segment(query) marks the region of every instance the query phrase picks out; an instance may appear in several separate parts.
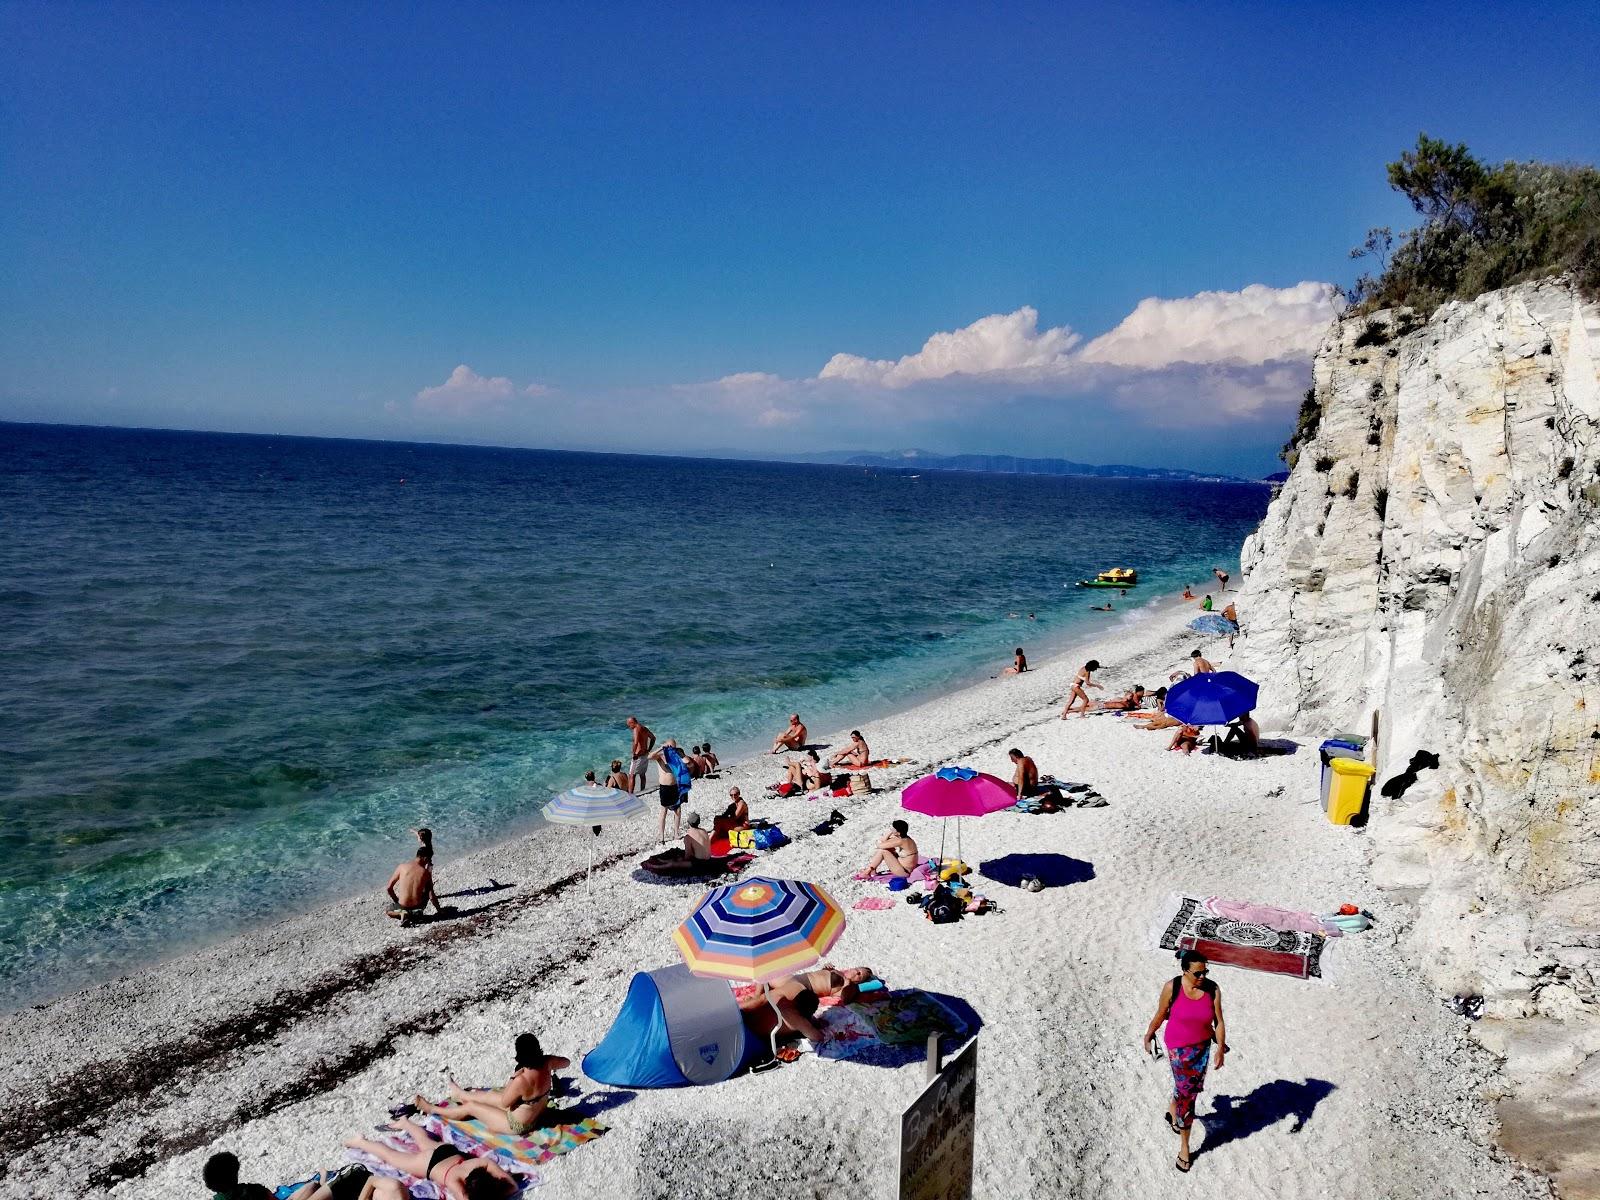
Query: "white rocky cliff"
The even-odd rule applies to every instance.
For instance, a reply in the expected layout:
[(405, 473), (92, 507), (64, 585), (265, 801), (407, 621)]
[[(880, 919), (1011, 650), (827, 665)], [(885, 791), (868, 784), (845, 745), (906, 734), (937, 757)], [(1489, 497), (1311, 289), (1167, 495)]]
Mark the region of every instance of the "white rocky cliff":
[(1440, 756), (1398, 800), (1373, 796), (1369, 837), (1376, 879), (1415, 907), (1407, 938), (1443, 994), (1482, 995), (1486, 1016), (1473, 1029), (1481, 1042), (1504, 1057), (1503, 1140), (1510, 1151), (1553, 1173), (1562, 1196), (1600, 1196), (1600, 689), (1600, 307), (1550, 280), (1447, 305), (1423, 324), (1404, 312), (1344, 317), (1331, 331), (1316, 359), (1314, 381), (1322, 416), (1258, 532), (1246, 542), (1240, 609), (1247, 629), (1234, 664), (1263, 683), (1262, 724), (1306, 732), (1367, 731), (1379, 714), (1378, 785), (1402, 771), (1419, 749)]

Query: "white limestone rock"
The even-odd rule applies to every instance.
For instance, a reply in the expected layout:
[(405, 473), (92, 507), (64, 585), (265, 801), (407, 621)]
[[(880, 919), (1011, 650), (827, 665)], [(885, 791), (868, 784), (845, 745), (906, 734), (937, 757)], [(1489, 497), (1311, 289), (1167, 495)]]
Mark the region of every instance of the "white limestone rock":
[[(1443, 993), (1483, 994), (1490, 1018), (1554, 1020), (1571, 1030), (1572, 1045), (1593, 1045), (1600, 1013), (1600, 628), (1600, 307), (1553, 279), (1446, 305), (1423, 324), (1401, 311), (1336, 322), (1315, 361), (1314, 383), (1323, 416), (1258, 530), (1244, 545), (1240, 609), (1249, 636), (1240, 641), (1233, 665), (1262, 682), (1262, 724), (1305, 732), (1366, 731), (1379, 716), (1378, 783), (1403, 770), (1415, 750), (1432, 750), (1442, 759), (1397, 802), (1374, 795), (1370, 827), (1375, 879), (1417, 896), (1409, 940)], [(1591, 1088), (1583, 1103), (1600, 1103), (1600, 1070), (1578, 1077), (1574, 1056), (1541, 1052), (1538, 1067), (1510, 1070), (1528, 1101), (1515, 1112), (1542, 1111), (1538, 1089)]]

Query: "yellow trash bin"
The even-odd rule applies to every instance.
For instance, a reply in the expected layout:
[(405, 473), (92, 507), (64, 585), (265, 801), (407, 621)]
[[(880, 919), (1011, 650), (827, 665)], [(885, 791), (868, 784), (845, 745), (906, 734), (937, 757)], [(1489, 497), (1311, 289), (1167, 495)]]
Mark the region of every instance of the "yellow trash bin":
[(1336, 758), (1331, 760), (1328, 765), (1333, 772), (1330, 784), (1327, 814), (1331, 823), (1347, 825), (1364, 812), (1375, 767), (1361, 760)]

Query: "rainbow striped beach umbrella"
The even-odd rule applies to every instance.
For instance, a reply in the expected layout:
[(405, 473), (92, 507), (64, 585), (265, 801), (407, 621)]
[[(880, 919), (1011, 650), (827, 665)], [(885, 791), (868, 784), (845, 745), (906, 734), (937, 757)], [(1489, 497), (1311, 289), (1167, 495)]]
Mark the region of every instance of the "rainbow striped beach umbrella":
[(781, 979), (821, 958), (834, 946), (845, 926), (845, 915), (836, 901), (820, 886), (805, 881), (753, 877), (707, 891), (687, 918), (674, 932), (674, 939), (688, 967), (696, 975), (765, 984)]

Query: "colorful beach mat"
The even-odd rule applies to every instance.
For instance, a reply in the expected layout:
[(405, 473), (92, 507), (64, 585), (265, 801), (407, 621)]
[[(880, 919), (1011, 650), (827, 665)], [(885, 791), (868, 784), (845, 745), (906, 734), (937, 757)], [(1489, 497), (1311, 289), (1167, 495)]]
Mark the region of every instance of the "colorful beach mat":
[(1286, 930), (1240, 921), (1212, 913), (1200, 898), (1173, 895), (1162, 908), (1157, 943), (1162, 950), (1197, 949), (1213, 963), (1305, 979), (1321, 979), (1325, 936), (1298, 930)]
[(820, 1058), (837, 1060), (894, 1057), (911, 1061), (923, 1055), (928, 1036), (936, 1032), (952, 1039), (964, 1038), (970, 1031), (965, 1020), (937, 997), (918, 989), (894, 990), (881, 1000), (838, 1005), (818, 1015), (828, 1039), (816, 1051)]
[[(543, 1176), (537, 1167), (605, 1133), (605, 1127), (593, 1118), (532, 1130), (525, 1136), (504, 1135), (491, 1132), (475, 1119), (462, 1122), (448, 1122), (430, 1114), (418, 1122), (431, 1134), (472, 1156), (489, 1158), (521, 1181), (520, 1196), (543, 1184)], [(446, 1200), (442, 1192), (433, 1182), (414, 1177), (362, 1151), (349, 1151), (349, 1158), (365, 1166), (375, 1174), (400, 1180), (417, 1200)], [(404, 1133), (381, 1135), (393, 1146), (409, 1151), (416, 1147)]]

